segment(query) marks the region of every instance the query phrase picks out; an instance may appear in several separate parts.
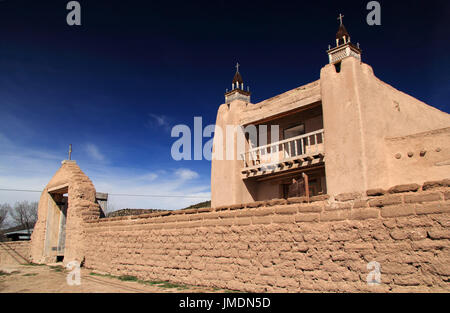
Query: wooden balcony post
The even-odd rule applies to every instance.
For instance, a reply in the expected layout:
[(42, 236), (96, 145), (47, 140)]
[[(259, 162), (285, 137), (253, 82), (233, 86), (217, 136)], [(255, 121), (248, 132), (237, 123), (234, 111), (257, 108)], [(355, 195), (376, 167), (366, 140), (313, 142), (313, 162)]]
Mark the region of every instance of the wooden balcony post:
[(304, 173), (302, 173), (302, 176), (304, 180), (305, 190), (306, 199), (308, 203), (310, 202), (309, 199), (309, 186), (308, 175)]

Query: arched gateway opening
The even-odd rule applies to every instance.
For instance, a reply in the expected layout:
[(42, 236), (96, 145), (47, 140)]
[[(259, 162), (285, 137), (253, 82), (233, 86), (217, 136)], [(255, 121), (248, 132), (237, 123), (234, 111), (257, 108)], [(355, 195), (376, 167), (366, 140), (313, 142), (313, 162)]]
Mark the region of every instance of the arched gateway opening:
[(96, 191), (94, 186), (90, 179), (83, 173), (75, 161), (69, 160), (64, 160), (62, 165), (44, 189), (41, 195), (38, 208), (38, 219), (31, 237), (31, 257), (33, 262), (40, 263), (46, 263), (60, 261), (67, 263), (73, 261), (83, 262), (84, 257), (84, 225), (87, 220), (99, 218), (102, 213), (102, 209), (97, 202)]

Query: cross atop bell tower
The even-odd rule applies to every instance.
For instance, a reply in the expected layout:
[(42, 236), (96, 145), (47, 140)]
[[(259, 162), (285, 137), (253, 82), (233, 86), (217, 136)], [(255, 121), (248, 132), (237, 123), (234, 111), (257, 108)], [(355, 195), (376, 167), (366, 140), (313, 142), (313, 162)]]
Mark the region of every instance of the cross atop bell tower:
[(343, 20), (344, 15), (340, 14), (339, 15), (338, 20), (340, 20), (340, 25), (343, 25), (342, 18)]
[(238, 63), (236, 63), (236, 72), (232, 82), (232, 90), (237, 89), (242, 89), (243, 91), (243, 81), (242, 77), (239, 72), (239, 68), (240, 64)]
[(336, 35), (336, 46), (338, 46), (341, 44), (345, 44), (350, 42), (350, 36), (345, 27), (343, 24), (343, 19), (344, 15), (341, 14), (340, 13), (338, 18), (336, 18), (340, 21), (340, 25), (338, 31)]
[(338, 18), (340, 25), (337, 33), (336, 34), (336, 47), (332, 49), (330, 45), (327, 52), (329, 57), (329, 62), (334, 64), (339, 62), (343, 59), (347, 57), (354, 57), (361, 60), (361, 55), (362, 51), (359, 47), (359, 42), (356, 46), (352, 44), (350, 36), (343, 23), (343, 19), (344, 15), (339, 14)]
[(236, 62), (235, 68), (236, 66), (236, 71), (232, 81), (232, 86), (230, 91), (226, 90), (225, 97), (225, 103), (228, 103), (234, 100), (239, 99), (248, 102), (250, 102), (250, 96), (251, 94), (249, 90), (249, 87), (247, 85), (247, 90), (244, 90), (244, 84), (243, 79), (239, 71), (240, 64)]

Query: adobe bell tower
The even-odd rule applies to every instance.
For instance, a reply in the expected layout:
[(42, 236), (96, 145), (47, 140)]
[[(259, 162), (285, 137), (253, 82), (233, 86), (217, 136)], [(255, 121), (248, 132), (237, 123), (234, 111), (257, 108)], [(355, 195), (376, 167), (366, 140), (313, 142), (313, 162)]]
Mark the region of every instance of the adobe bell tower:
[(249, 87), (247, 85), (247, 90), (248, 91), (244, 90), (244, 83), (241, 75), (239, 72), (239, 68), (240, 64), (238, 62), (236, 65), (236, 72), (232, 81), (232, 86), (231, 91), (226, 90), (225, 97), (225, 103), (229, 103), (233, 101), (238, 99), (242, 100), (246, 102), (250, 102), (250, 96), (251, 94), (249, 90)]
[(362, 51), (359, 46), (359, 42), (357, 45), (352, 44), (350, 36), (345, 27), (342, 20), (345, 15), (339, 14), (338, 20), (340, 21), (340, 25), (338, 31), (336, 35), (336, 47), (332, 48), (329, 45), (329, 50), (327, 51), (329, 58), (329, 63), (334, 64), (339, 62), (343, 59), (349, 57), (353, 57), (361, 60)]

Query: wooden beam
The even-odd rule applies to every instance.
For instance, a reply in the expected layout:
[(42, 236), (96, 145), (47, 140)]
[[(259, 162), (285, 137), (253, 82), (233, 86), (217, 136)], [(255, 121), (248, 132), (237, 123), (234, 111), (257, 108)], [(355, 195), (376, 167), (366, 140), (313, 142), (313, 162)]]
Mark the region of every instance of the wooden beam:
[(303, 172), (302, 175), (302, 176), (304, 179), (305, 185), (304, 183), (305, 187), (305, 193), (308, 204), (310, 202), (309, 199), (309, 183), (308, 176), (307, 174)]
[[(271, 121), (282, 118), (286, 116), (287, 116), (298, 113), (308, 110), (313, 109), (322, 105), (321, 99), (319, 100), (315, 100), (312, 102), (306, 105), (292, 109), (288, 111), (282, 112), (268, 117), (262, 118), (258, 120), (245, 122), (241, 126), (246, 126), (250, 124), (255, 125), (259, 125)], [(323, 114), (319, 114), (317, 115), (321, 115)]]
[(48, 188), (48, 192), (51, 193), (64, 193), (68, 192), (68, 187), (69, 187), (68, 183), (60, 185), (54, 187)]
[(303, 168), (299, 168), (292, 170), (280, 172), (276, 173), (277, 174), (266, 175), (263, 177), (259, 177), (255, 180), (259, 182), (264, 181), (268, 181), (272, 180), (275, 182), (288, 176), (297, 175), (301, 174), (302, 172), (306, 172), (310, 174), (325, 167), (324, 166), (323, 164), (318, 164), (320, 165)]

